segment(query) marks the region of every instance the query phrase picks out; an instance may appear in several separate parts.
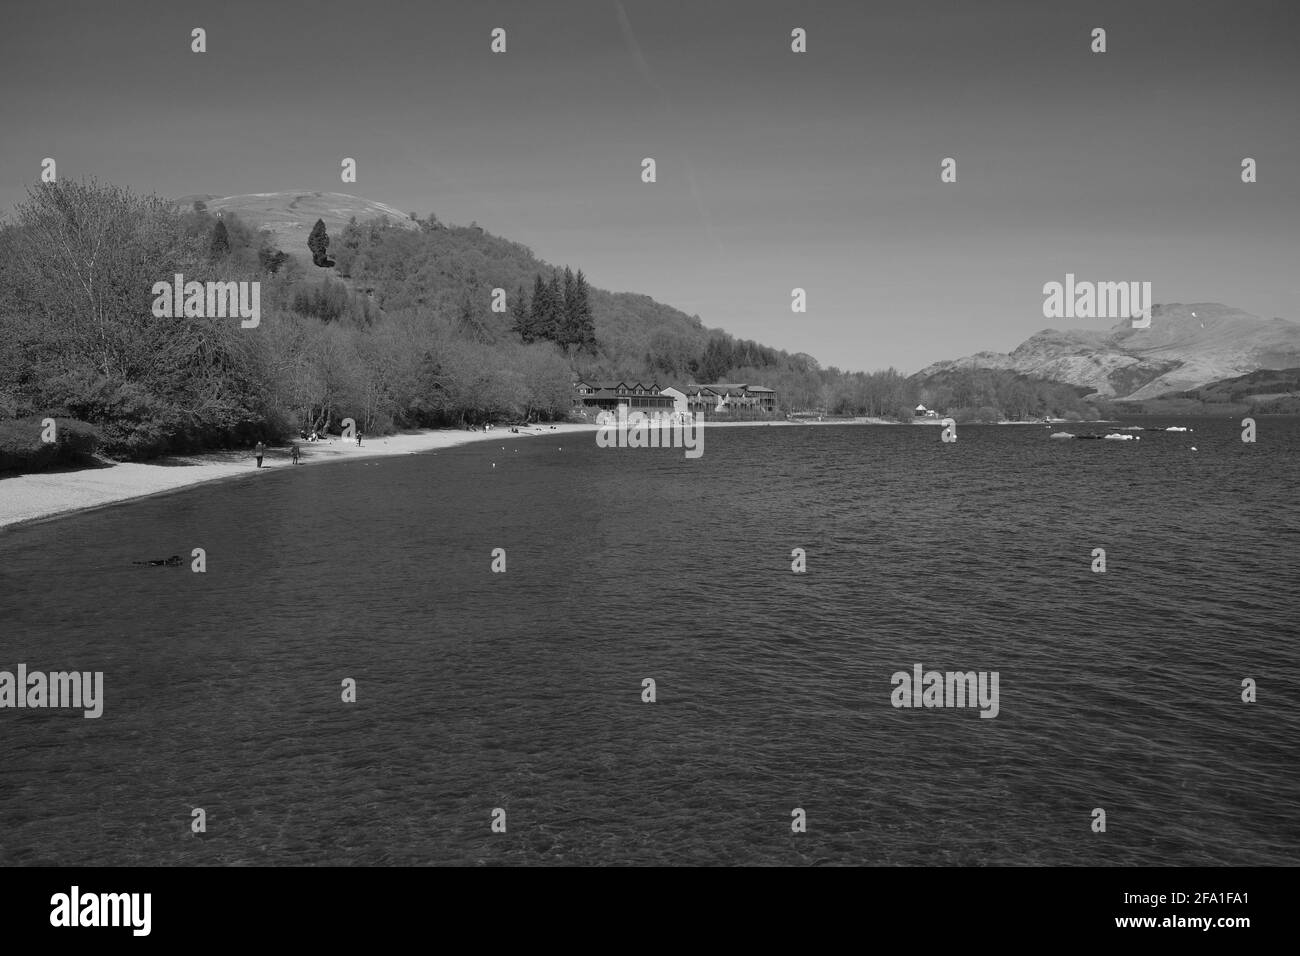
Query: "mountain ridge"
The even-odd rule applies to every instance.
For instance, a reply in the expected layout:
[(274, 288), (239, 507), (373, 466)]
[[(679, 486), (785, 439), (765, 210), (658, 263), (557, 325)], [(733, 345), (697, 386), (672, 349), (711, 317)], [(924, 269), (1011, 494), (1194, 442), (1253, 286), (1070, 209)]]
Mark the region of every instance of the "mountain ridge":
[(1005, 370), (1092, 389), (1093, 397), (1114, 400), (1139, 400), (1177, 391), (1184, 391), (1265, 368), (1285, 368), (1300, 365), (1300, 324), (1279, 318), (1265, 319), (1220, 303), (1161, 304), (1153, 307), (1149, 328), (1134, 328), (1128, 318), (1105, 330), (1083, 329), (1044, 329), (1031, 336), (1009, 353), (982, 351), (963, 358), (935, 362), (915, 374), (921, 381), (946, 371), (964, 368)]

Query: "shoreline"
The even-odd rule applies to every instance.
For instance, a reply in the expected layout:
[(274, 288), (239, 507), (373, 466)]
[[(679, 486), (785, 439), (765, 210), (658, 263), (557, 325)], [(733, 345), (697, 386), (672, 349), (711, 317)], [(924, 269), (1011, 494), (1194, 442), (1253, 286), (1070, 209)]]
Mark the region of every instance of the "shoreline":
[[(293, 467), (287, 446), (268, 449), (262, 469), (254, 467), (251, 451), (206, 452), (188, 456), (170, 456), (148, 463), (129, 462), (62, 469), (0, 477), (0, 533), (31, 524), (72, 516), (125, 502), (172, 493), (207, 483), (251, 477), (283, 467)], [(528, 427), (526, 431), (512, 433), (504, 428), (487, 432), (471, 432), (458, 429), (429, 429), (367, 439), (360, 448), (339, 438), (316, 443), (298, 440), (304, 466), (363, 459), (427, 453), (508, 436), (512, 439), (597, 431), (596, 424), (566, 422)], [(936, 421), (899, 422), (874, 418), (819, 420), (706, 421), (707, 427), (821, 427), (835, 425), (913, 425), (940, 424)]]
[[(70, 469), (59, 469), (0, 478), (0, 532), (53, 519), (67, 517), (134, 500), (166, 494), (213, 482), (246, 478), (293, 466), (288, 446), (269, 448), (261, 470), (255, 466), (251, 451), (206, 452), (187, 456), (170, 456), (148, 463), (129, 462)], [(340, 438), (314, 443), (298, 440), (303, 467), (336, 462), (427, 453), (507, 436), (513, 439), (597, 430), (594, 424), (555, 423), (513, 433), (504, 428), (487, 432), (473, 432), (456, 429), (431, 429), (365, 439), (361, 448)]]

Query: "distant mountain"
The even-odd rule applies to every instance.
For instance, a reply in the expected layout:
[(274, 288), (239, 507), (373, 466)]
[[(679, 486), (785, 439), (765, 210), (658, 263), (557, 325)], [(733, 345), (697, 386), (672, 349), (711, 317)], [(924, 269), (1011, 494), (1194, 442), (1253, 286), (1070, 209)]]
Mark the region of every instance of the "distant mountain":
[(417, 229), (418, 225), (405, 213), (386, 204), (345, 194), (314, 191), (289, 190), (277, 192), (245, 194), (222, 197), (205, 194), (195, 194), (172, 201), (179, 208), (188, 212), (198, 202), (203, 202), (210, 213), (233, 212), (244, 222), (256, 228), (269, 230), (278, 248), (309, 263), (311, 256), (307, 248), (307, 239), (316, 221), (322, 219), (331, 237), (336, 237), (353, 216), (360, 222), (380, 219), (400, 228)]
[(1155, 305), (1148, 329), (1134, 329), (1130, 320), (1124, 320), (1107, 330), (1045, 330), (1035, 334), (1010, 353), (982, 352), (965, 358), (938, 362), (917, 373), (917, 379), (928, 379), (942, 372), (968, 368), (1012, 371), (1029, 376), (1085, 387), (1099, 398), (1129, 400), (1152, 398), (1173, 391), (1184, 391), (1261, 369), (1300, 366), (1300, 324), (1278, 318), (1268, 320), (1216, 303)]

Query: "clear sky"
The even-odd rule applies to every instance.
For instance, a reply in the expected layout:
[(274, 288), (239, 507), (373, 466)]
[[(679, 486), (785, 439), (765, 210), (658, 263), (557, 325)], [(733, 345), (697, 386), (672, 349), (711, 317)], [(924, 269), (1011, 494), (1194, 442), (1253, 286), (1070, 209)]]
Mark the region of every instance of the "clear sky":
[[(458, 224), (471, 222), (527, 245), (547, 261), (584, 268), (596, 286), (645, 293), (731, 332), (849, 369), (917, 368), (982, 349), (1008, 350), (1044, 326), (1042, 285), (1073, 272), (1079, 279), (1152, 281), (1155, 302), (1219, 301), (1261, 315), (1300, 319), (1300, 2), (1296, 0), (1117, 0), (1113, 2), (650, 0), (250, 2), (4, 0), (0, 49), (0, 211), (20, 201), (50, 155), (61, 178), (91, 176), (167, 197), (306, 189), (348, 192)], [(807, 289), (808, 314), (791, 314), (790, 290)], [(209, 52), (190, 53), (190, 30), (205, 27)], [(357, 184), (340, 182), (341, 158), (358, 160)], [(1240, 161), (1257, 159), (1259, 183), (1240, 182)], [(490, 30), (507, 29), (507, 53), (490, 53)], [(792, 28), (806, 28), (808, 53), (790, 52)], [(1092, 54), (1090, 31), (1106, 28), (1108, 53)], [(657, 160), (658, 183), (641, 183), (641, 159)], [(957, 183), (939, 182), (944, 157), (957, 159)]]

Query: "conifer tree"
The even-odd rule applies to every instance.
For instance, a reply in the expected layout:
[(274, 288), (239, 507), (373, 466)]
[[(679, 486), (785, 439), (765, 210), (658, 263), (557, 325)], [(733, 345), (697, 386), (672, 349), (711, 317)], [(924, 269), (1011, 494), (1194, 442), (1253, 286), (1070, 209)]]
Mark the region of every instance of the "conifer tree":
[(323, 219), (318, 219), (312, 230), (308, 240), (308, 248), (312, 253), (314, 265), (324, 268), (333, 267), (336, 262), (328, 257), (327, 250), (330, 242)]
[(558, 272), (553, 271), (547, 289), (547, 308), (545, 324), (539, 331), (540, 336), (552, 341), (560, 342), (562, 338), (563, 315), (564, 301)]
[(552, 311), (549, 303), (550, 293), (548, 285), (543, 281), (539, 273), (535, 278), (534, 287), (529, 314), (529, 325), (532, 341), (549, 337), (546, 332)]
[(524, 343), (531, 343), (535, 338), (527, 302), (527, 293), (521, 284), (515, 294), (510, 306), (510, 311), (513, 321), (512, 330), (519, 334)]
[(597, 347), (594, 324), (594, 318), (590, 303), (589, 286), (582, 271), (579, 270), (574, 281), (571, 342), (576, 351), (587, 351), (595, 354)]
[(230, 250), (230, 245), (228, 231), (223, 219), (218, 218), (213, 229), (209, 254), (211, 259), (219, 259), (229, 254)]
[(576, 327), (575, 279), (572, 269), (566, 265), (564, 270), (562, 292), (557, 329), (556, 342), (567, 351), (576, 341), (575, 337)]

